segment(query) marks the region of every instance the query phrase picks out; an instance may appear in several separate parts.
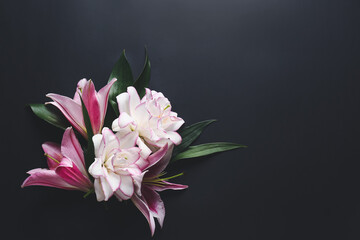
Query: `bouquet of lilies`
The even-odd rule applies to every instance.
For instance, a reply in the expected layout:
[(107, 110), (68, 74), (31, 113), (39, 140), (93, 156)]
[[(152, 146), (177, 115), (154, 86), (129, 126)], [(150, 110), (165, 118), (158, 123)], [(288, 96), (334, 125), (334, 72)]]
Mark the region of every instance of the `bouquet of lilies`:
[[(150, 78), (150, 62), (146, 52), (144, 69), (135, 81), (124, 51), (114, 66), (107, 84), (97, 92), (92, 80), (83, 79), (79, 81), (73, 98), (51, 93), (45, 95), (53, 101), (42, 104), (30, 104), (31, 109), (37, 116), (51, 124), (64, 130), (61, 144), (50, 142), (46, 142), (42, 145), (49, 169), (38, 168), (27, 171), (29, 175), (21, 186), (24, 187), (36, 185), (52, 187), (68, 190), (77, 190), (85, 192), (84, 198), (95, 192), (97, 201), (106, 201), (114, 196), (120, 201), (131, 200), (148, 221), (152, 236), (155, 230), (155, 218), (163, 225), (165, 214), (164, 204), (158, 192), (169, 189), (182, 190), (189, 186), (169, 182), (169, 180), (182, 175), (167, 176), (165, 171), (168, 165), (175, 161), (203, 156), (246, 146), (240, 144), (221, 142), (190, 146), (213, 120), (206, 120), (183, 128), (184, 120), (173, 111), (171, 103), (162, 93), (147, 88)], [(112, 110), (107, 113), (107, 105), (111, 105)], [(79, 143), (78, 137), (84, 138), (83, 144)]]

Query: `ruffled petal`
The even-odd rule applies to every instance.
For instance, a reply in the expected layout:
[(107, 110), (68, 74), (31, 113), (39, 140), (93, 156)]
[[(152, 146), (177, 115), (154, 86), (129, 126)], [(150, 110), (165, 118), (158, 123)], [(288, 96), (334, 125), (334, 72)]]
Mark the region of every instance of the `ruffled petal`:
[(105, 146), (103, 141), (103, 137), (102, 134), (97, 134), (95, 135), (94, 135), (92, 139), (94, 144), (94, 148), (95, 156), (96, 158), (100, 158), (103, 155)]
[(121, 149), (125, 149), (133, 147), (136, 145), (136, 142), (138, 138), (138, 133), (136, 131), (132, 131), (127, 134), (121, 137), (120, 140), (120, 147)]
[(121, 181), (119, 190), (124, 194), (126, 198), (122, 200), (125, 200), (130, 199), (134, 192), (134, 187), (132, 177), (130, 176), (121, 175)]
[(103, 201), (105, 200), (105, 196), (101, 185), (101, 180), (99, 179), (95, 179), (94, 182), (94, 186), (95, 192), (97, 199), (98, 202)]
[(89, 172), (94, 178), (98, 178), (104, 176), (104, 170), (102, 166), (102, 159), (98, 158), (95, 158), (95, 161), (91, 164), (89, 168)]
[(129, 101), (129, 94), (127, 92), (123, 92), (125, 93), (122, 93), (116, 97), (119, 109), (120, 114), (121, 113), (125, 112), (129, 114), (130, 114)]
[(134, 122), (134, 119), (125, 112), (121, 112), (123, 113), (120, 113), (120, 115), (118, 119), (118, 124), (120, 128), (123, 128)]
[(129, 105), (130, 115), (133, 115), (135, 111), (135, 109), (140, 103), (140, 98), (135, 88), (131, 86), (127, 88), (127, 91), (129, 95)]

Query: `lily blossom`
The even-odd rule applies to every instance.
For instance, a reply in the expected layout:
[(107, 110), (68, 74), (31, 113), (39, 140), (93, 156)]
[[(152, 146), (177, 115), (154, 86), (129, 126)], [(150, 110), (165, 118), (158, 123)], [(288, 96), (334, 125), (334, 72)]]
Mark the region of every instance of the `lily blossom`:
[(164, 174), (163, 172), (170, 160), (172, 153), (173, 144), (169, 150), (167, 144), (155, 153), (153, 155), (157, 154), (158, 156), (154, 158), (149, 160), (147, 165), (140, 169), (144, 172), (143, 180), (141, 186), (137, 186), (137, 190), (131, 199), (135, 206), (140, 210), (147, 220), (149, 224), (152, 236), (154, 235), (155, 229), (155, 222), (154, 218), (158, 218), (157, 219), (162, 228), (165, 215), (165, 207), (163, 202), (158, 192), (163, 191), (169, 189), (176, 190), (180, 190), (185, 189), (189, 186), (184, 185), (171, 183), (166, 180), (170, 179), (182, 175), (182, 174), (167, 178), (161, 178)]
[(31, 175), (26, 179), (22, 185), (24, 187), (37, 185), (42, 186), (46, 186), (70, 190), (78, 190), (86, 192), (90, 190), (93, 186), (86, 171), (83, 151), (78, 140), (75, 135), (74, 131), (70, 127), (65, 130), (61, 145), (51, 142), (47, 142), (42, 145), (46, 158), (47, 156), (48, 169), (37, 168), (26, 172)]
[(82, 105), (80, 95), (88, 112), (90, 119), (92, 128), (94, 134), (100, 133), (103, 126), (108, 102), (108, 98), (111, 87), (116, 80), (115, 78), (105, 86), (98, 92), (96, 92), (95, 87), (92, 81), (90, 80), (83, 79), (78, 82), (76, 91), (74, 95), (73, 99), (58, 94), (50, 93), (45, 96), (50, 98), (54, 101), (46, 104), (51, 104), (58, 108), (77, 131), (87, 138), (87, 133), (82, 112)]
[(143, 174), (138, 165), (144, 165), (144, 160), (140, 155), (141, 150), (137, 147), (135, 145), (136, 140), (133, 135), (129, 135), (121, 141), (118, 138), (111, 130), (105, 127), (102, 131), (102, 134), (98, 134), (93, 137), (95, 152), (95, 160), (89, 168), (89, 172), (95, 179), (94, 184), (96, 196), (98, 201), (106, 201), (114, 194), (120, 201), (130, 199), (134, 192), (134, 184), (140, 184)]
[(161, 92), (151, 91), (150, 89), (146, 89), (146, 95), (141, 99), (134, 87), (128, 87), (127, 91), (117, 96), (117, 100), (120, 114), (119, 118), (114, 120), (112, 126), (113, 131), (117, 133), (118, 137), (121, 138), (130, 134), (135, 136), (137, 145), (141, 148), (143, 157), (146, 158), (155, 149), (162, 148), (166, 144), (170, 145), (174, 144), (176, 145), (180, 144), (182, 140), (180, 135), (176, 131), (183, 125), (184, 121), (183, 119), (179, 118), (175, 112), (171, 111), (171, 105), (169, 101)]

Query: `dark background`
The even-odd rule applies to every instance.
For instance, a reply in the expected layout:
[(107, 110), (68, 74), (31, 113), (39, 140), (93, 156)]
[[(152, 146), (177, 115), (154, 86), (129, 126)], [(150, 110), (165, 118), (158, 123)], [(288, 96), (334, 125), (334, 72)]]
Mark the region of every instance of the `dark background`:
[(144, 45), (148, 48), (152, 66), (151, 88), (163, 92), (172, 102), (173, 108), (189, 124), (216, 117), (219, 121), (208, 128), (197, 143), (216, 141), (230, 141), (249, 145), (248, 149), (232, 151), (207, 158), (184, 161), (173, 166), (177, 172), (185, 171), (185, 175), (174, 181), (190, 185), (187, 191), (162, 193), (167, 212), (163, 230), (157, 226), (155, 239), (360, 239), (360, 142), (359, 138), (360, 22), (360, 1), (268, 0), (185, 0), (57, 1), (53, 0), (33, 1), (9, 1), (0, 1), (1, 125), (1, 209), (1, 235), (16, 239), (144, 239), (152, 239), (145, 217), (130, 203), (119, 203), (115, 200), (104, 206), (93, 198), (83, 199), (81, 193), (41, 187), (20, 188), (28, 170), (47, 165), (40, 145), (46, 141), (60, 141), (63, 132), (36, 118), (25, 105), (29, 103), (41, 103), (47, 101), (45, 94), (51, 91), (73, 97), (77, 81), (84, 77), (93, 79), (98, 90), (105, 84), (113, 65), (124, 48), (136, 76), (140, 73), (144, 59)]

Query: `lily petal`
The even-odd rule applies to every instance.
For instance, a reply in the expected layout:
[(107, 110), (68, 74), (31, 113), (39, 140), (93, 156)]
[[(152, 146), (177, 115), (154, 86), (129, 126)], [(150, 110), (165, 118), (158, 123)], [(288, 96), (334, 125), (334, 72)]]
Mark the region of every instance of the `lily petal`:
[(172, 155), (173, 147), (175, 145), (171, 145), (168, 149), (165, 155), (158, 161), (157, 161), (155, 165), (153, 165), (149, 168), (149, 171), (146, 175), (147, 178), (150, 178), (158, 176), (161, 173), (161, 171), (162, 173), (169, 163), (170, 159)]
[(77, 103), (72, 99), (68, 97), (56, 94), (50, 93), (46, 95), (46, 96), (52, 99), (55, 102), (49, 102), (46, 104), (51, 104), (58, 108), (68, 120), (76, 130), (80, 132), (86, 139), (87, 137), (85, 125), (83, 118), (81, 105)]
[[(102, 122), (101, 121), (101, 126), (103, 126), (103, 122), (105, 118), (107, 109), (108, 99), (111, 87), (117, 80), (116, 78), (113, 78), (110, 82), (101, 89), (99, 91), (97, 94), (97, 98), (99, 103), (101, 116)], [(99, 130), (100, 132), (100, 129)]]
[(121, 177), (121, 181), (120, 188), (119, 188), (121, 191), (126, 197), (126, 198), (122, 200), (130, 199), (134, 192), (134, 187), (133, 183), (132, 178), (133, 177), (129, 176), (122, 175)]
[(54, 170), (44, 169), (38, 168), (26, 172), (31, 175), (24, 181), (21, 187), (34, 186), (36, 185), (41, 186), (45, 186), (58, 188), (68, 190), (76, 190), (78, 189), (69, 184), (56, 174)]
[(77, 167), (81, 172), (83, 175), (88, 176), (85, 167), (85, 163), (83, 151), (79, 142), (75, 135), (75, 134), (71, 127), (70, 127), (65, 130), (63, 137), (61, 145), (61, 152), (63, 156), (71, 160)]
[(130, 114), (133, 115), (135, 111), (135, 109), (140, 103), (140, 98), (135, 88), (131, 86), (127, 88), (127, 91), (129, 95), (129, 106)]
[(145, 199), (149, 209), (152, 213), (153, 216), (157, 218), (160, 225), (162, 228), (165, 215), (165, 209), (163, 201), (161, 199), (159, 194), (153, 190), (147, 187), (148, 186), (143, 186), (142, 191), (143, 196)]
[(125, 112), (129, 114), (130, 114), (129, 101), (129, 94), (127, 92), (123, 92), (125, 93), (122, 93), (116, 97), (118, 105), (119, 111), (120, 113)]
[(66, 158), (63, 158), (59, 165), (56, 169), (55, 171), (57, 175), (58, 175), (68, 183), (76, 187), (80, 190), (85, 192), (89, 191), (92, 186), (92, 184), (87, 177), (84, 176), (77, 167), (72, 161)]
[(155, 231), (155, 222), (152, 214), (146, 203), (143, 199), (143, 198), (138, 196), (135, 193), (131, 199), (135, 206), (139, 209), (146, 219), (148, 221), (151, 232), (152, 237), (153, 236)]
[(47, 158), (47, 160), (48, 166), (50, 170), (54, 170), (58, 165), (63, 157), (61, 153), (61, 149), (59, 144), (51, 142), (47, 142), (41, 145), (44, 151)]
[(96, 92), (95, 87), (92, 81), (90, 80), (89, 80), (82, 91), (82, 98), (89, 115), (94, 135), (95, 134), (99, 133), (102, 125), (102, 115), (100, 110), (100, 106), (98, 100), (96, 96)]

